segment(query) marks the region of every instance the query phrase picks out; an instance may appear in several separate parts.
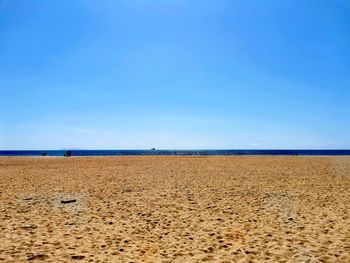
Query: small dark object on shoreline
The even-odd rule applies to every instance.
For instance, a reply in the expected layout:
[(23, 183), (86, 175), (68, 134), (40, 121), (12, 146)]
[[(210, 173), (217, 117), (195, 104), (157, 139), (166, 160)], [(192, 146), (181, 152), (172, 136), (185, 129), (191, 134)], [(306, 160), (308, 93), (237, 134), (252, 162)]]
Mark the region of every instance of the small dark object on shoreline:
[(65, 204), (70, 203), (76, 202), (78, 200), (74, 199), (69, 199), (65, 200), (61, 200), (61, 203)]
[(64, 157), (71, 157), (72, 156), (72, 152), (73, 151), (69, 150), (64, 153)]

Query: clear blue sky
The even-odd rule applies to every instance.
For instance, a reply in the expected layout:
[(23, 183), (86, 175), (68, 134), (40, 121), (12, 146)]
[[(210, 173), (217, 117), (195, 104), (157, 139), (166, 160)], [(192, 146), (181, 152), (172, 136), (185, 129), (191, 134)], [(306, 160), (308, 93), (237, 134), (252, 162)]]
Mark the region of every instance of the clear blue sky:
[(1, 0), (0, 8), (0, 149), (45, 149), (78, 148), (91, 149), (172, 148), (350, 148), (350, 2), (346, 0), (323, 0), (291, 1), (272, 0), (154, 1), (36, 0)]

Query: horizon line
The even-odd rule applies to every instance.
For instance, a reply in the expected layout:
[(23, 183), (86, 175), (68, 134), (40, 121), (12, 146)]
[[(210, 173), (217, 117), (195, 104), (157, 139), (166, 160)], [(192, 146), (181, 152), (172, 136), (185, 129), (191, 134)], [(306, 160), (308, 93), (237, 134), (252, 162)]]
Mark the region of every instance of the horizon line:
[(350, 148), (172, 148), (135, 148), (128, 148), (124, 149), (118, 148), (109, 148), (103, 149), (95, 148), (97, 149), (69, 148), (63, 148), (59, 149), (0, 149), (0, 151), (69, 151), (67, 150), (76, 151), (206, 151), (225, 150), (229, 151), (234, 150), (234, 151), (239, 150), (255, 150), (259, 151), (270, 150), (284, 150), (282, 151), (289, 150), (315, 150), (340, 151), (338, 150), (345, 151), (350, 151)]

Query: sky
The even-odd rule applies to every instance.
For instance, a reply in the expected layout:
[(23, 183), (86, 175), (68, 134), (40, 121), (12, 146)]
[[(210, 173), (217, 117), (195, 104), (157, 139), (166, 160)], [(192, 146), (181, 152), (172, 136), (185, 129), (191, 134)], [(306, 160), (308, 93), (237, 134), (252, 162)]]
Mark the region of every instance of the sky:
[(305, 1), (277, 0), (182, 0), (133, 0), (105, 1), (85, 0), (0, 0), (0, 149), (148, 149), (152, 147), (165, 149), (350, 149), (350, 2), (346, 0), (309, 0)]

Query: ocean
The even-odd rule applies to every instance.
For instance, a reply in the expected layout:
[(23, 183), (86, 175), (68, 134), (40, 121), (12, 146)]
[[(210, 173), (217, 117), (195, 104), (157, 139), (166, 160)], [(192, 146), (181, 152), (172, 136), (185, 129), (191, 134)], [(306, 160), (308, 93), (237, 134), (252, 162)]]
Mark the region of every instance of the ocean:
[[(178, 156), (207, 156), (212, 155), (216, 156), (227, 155), (287, 155), (291, 156), (300, 155), (307, 156), (346, 155), (350, 155), (350, 150), (307, 150), (303, 149), (293, 150), (284, 149), (278, 150), (271, 150), (267, 149), (263, 150), (231, 150), (219, 149), (217, 150), (71, 150), (71, 155), (74, 156), (167, 156), (171, 155)], [(67, 150), (0, 150), (0, 156), (64, 156)]]

